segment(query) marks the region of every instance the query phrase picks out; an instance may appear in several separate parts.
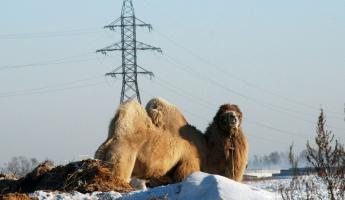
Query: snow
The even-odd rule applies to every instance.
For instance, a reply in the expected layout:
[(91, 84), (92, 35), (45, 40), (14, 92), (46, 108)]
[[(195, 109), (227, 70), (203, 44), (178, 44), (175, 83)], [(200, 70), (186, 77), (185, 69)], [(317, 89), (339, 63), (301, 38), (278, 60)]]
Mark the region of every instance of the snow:
[(78, 192), (66, 193), (62, 193), (38, 191), (30, 195), (33, 197), (37, 197), (41, 200), (66, 200), (75, 199), (92, 200), (96, 199), (105, 200), (119, 199), (124, 200), (142, 200), (160, 197), (161, 198), (166, 197), (170, 200), (240, 200), (264, 200), (262, 199), (273, 200), (280, 199), (279, 194), (263, 190), (256, 187), (236, 182), (227, 178), (221, 176), (208, 174), (201, 172), (196, 172), (182, 182), (165, 186), (123, 194), (115, 192), (107, 192), (103, 193), (99, 192), (95, 192), (90, 194), (82, 194)]
[(275, 179), (267, 180), (253, 181), (249, 181), (244, 184), (250, 185), (253, 187), (259, 188), (268, 191), (278, 193), (278, 191), (281, 187), (285, 187), (289, 186), (290, 182), (291, 182), (291, 178), (287, 179)]
[(30, 193), (30, 197), (37, 197), (41, 200), (74, 200), (78, 199), (83, 200), (94, 200), (98, 199), (103, 200), (109, 200), (118, 199), (122, 197), (121, 193), (115, 192), (103, 192), (105, 193), (100, 192), (96, 192), (89, 194), (84, 194), (77, 192), (65, 193), (53, 192), (37, 191), (31, 194)]
[[(298, 179), (299, 183), (296, 183), (300, 189), (300, 191), (296, 189), (293, 193), (295, 199), (307, 199), (307, 194), (311, 195), (312, 199), (328, 199), (328, 194), (326, 185), (323, 183), (321, 179), (315, 176), (311, 175), (309, 176), (302, 176), (298, 177)], [(280, 195), (279, 190), (281, 188), (289, 188), (292, 180), (292, 177), (285, 179), (276, 179), (257, 181), (249, 181), (245, 183), (247, 184), (257, 188), (276, 193), (276, 194)], [(313, 194), (308, 193), (308, 189), (307, 191), (306, 186), (307, 181), (309, 183), (315, 184), (313, 186)]]

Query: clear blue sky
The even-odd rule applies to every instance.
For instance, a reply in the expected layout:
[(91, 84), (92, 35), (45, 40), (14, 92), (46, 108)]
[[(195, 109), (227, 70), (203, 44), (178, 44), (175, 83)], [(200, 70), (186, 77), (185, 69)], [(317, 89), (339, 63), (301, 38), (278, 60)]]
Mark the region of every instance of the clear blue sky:
[[(154, 31), (149, 33), (145, 30), (138, 31), (138, 40), (161, 47), (165, 54), (145, 52), (139, 54), (140, 65), (154, 72), (156, 76), (152, 81), (142, 76), (139, 81), (143, 103), (155, 96), (161, 96), (179, 106), (191, 123), (204, 130), (213, 117), (219, 105), (228, 102), (238, 104), (242, 109), (245, 116), (243, 127), (250, 143), (250, 154), (261, 154), (277, 150), (286, 151), (293, 140), (299, 151), (313, 136), (320, 105), (324, 108), (328, 117), (328, 123), (336, 136), (345, 142), (344, 104), (345, 100), (345, 0), (299, 0), (282, 1), (270, 0), (253, 1), (213, 0), (176, 0), (172, 1), (150, 0), (134, 1), (137, 17), (154, 26)], [(121, 64), (120, 54), (116, 53), (106, 56), (94, 54), (96, 50), (120, 40), (119, 32), (106, 31), (101, 28), (120, 16), (122, 1), (118, 0), (72, 0), (49, 1), (43, 0), (2, 0), (0, 6), (0, 163), (6, 162), (13, 156), (21, 155), (41, 159), (49, 158), (59, 162), (82, 159), (82, 155), (91, 156), (107, 135), (107, 127), (119, 103), (121, 80), (102, 76)]]

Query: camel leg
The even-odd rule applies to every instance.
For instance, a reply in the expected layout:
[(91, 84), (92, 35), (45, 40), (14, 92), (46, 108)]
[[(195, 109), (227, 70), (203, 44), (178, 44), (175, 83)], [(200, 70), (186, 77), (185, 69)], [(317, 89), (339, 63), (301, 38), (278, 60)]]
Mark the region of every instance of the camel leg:
[(184, 160), (180, 162), (176, 169), (174, 173), (174, 179), (176, 182), (180, 182), (184, 180), (190, 175), (194, 172), (200, 171), (200, 167), (199, 160), (195, 159), (191, 159), (189, 160)]
[(165, 175), (157, 178), (153, 178), (149, 179), (149, 180), (146, 184), (147, 187), (151, 188), (170, 184), (175, 183), (174, 179), (170, 176), (169, 175)]
[(112, 147), (108, 150), (105, 161), (110, 164), (112, 165), (112, 170), (113, 176), (117, 177), (128, 182), (129, 183), (131, 178), (132, 172), (135, 164), (137, 153), (135, 150), (129, 148), (129, 147), (130, 146), (125, 143), (123, 144), (112, 144)]

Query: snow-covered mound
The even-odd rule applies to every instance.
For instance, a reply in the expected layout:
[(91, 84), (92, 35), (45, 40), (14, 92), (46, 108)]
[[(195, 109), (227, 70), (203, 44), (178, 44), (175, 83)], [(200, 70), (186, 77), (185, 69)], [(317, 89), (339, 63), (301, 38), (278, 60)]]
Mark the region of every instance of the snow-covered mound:
[(211, 175), (206, 173), (198, 172), (194, 173), (183, 182), (160, 187), (147, 190), (121, 194), (114, 192), (103, 193), (95, 192), (91, 194), (81, 194), (77, 192), (66, 194), (60, 194), (48, 193), (40, 191), (32, 194), (31, 195), (40, 199), (102, 199), (107, 200), (111, 199), (132, 200), (149, 200), (153, 198), (159, 198), (173, 200), (248, 200), (280, 199), (277, 194), (266, 191), (240, 183), (234, 181), (224, 177), (216, 175)]

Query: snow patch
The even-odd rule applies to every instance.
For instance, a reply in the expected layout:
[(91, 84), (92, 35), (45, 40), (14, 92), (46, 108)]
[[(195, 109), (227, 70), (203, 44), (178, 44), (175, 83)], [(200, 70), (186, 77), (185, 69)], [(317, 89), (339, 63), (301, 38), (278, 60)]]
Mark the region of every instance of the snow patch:
[(224, 177), (216, 175), (213, 175), (201, 172), (195, 172), (183, 182), (155, 188), (128, 193), (106, 192), (107, 193), (96, 192), (89, 194), (82, 194), (78, 192), (66, 193), (50, 193), (38, 191), (30, 195), (33, 197), (37, 197), (42, 200), (53, 200), (57, 199), (61, 200), (80, 199), (87, 200), (91, 199), (112, 200), (120, 199), (123, 200), (148, 200), (155, 197), (166, 197), (170, 200), (267, 200), (273, 200), (280, 199), (278, 194), (265, 191), (255, 187), (240, 183), (234, 181)]

